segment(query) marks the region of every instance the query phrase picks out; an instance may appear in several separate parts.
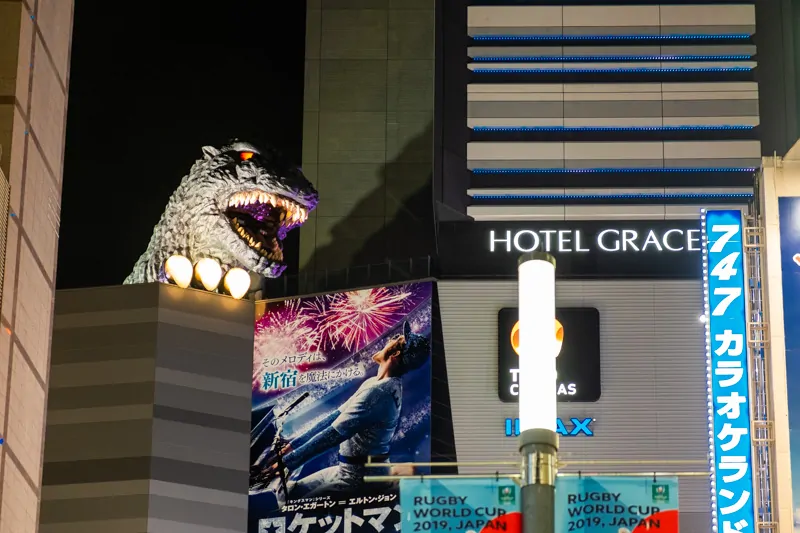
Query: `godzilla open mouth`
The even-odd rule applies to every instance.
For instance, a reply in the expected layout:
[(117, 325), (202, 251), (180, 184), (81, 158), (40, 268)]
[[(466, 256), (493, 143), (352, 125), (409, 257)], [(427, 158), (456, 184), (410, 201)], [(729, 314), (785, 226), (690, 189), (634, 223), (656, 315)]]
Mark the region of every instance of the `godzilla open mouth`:
[(308, 219), (308, 210), (293, 200), (279, 195), (258, 191), (247, 191), (234, 194), (229, 200), (225, 215), (229, 220), (233, 229), (248, 246), (270, 261), (278, 263), (283, 261), (283, 241), (289, 231), (303, 224)]

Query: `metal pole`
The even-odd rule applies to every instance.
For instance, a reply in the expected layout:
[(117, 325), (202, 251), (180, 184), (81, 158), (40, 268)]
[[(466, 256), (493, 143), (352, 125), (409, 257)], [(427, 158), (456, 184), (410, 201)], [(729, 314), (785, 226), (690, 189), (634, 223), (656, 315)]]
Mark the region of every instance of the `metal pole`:
[(555, 321), (555, 258), (549, 254), (541, 252), (532, 252), (519, 257), (519, 332), (520, 337), (519, 412), (522, 428), (519, 445), (522, 460), (521, 483), (522, 525), (523, 533), (555, 533), (555, 484), (557, 471), (559, 438), (555, 431), (556, 407), (556, 368), (555, 361), (561, 346), (556, 338)]
[(518, 263), (519, 277), (519, 414), (522, 431), (519, 442), (519, 451), (522, 458), (522, 533), (555, 533), (555, 512), (556, 474), (558, 466), (558, 435), (555, 431), (556, 407), (556, 358), (561, 347), (560, 342), (556, 338), (555, 319), (555, 276), (556, 260), (551, 254), (540, 252), (523, 254)]
[(557, 455), (559, 440), (556, 431), (545, 429), (537, 428), (524, 431), (520, 436), (520, 452), (522, 456), (522, 486), (521, 490), (523, 525), (523, 533), (555, 533), (555, 484), (557, 469)]
[[(557, 477), (578, 477), (582, 475), (588, 477), (604, 476), (609, 477), (635, 477), (652, 478), (654, 474), (658, 477), (666, 477), (670, 476), (685, 477), (709, 477), (711, 473), (707, 471), (703, 472), (690, 471), (688, 472), (630, 472), (620, 473), (598, 472), (589, 472), (580, 474), (576, 473), (560, 473)], [(465, 476), (460, 474), (424, 474), (422, 475), (370, 475), (364, 476), (364, 481), (372, 483), (413, 479), (415, 480), (426, 479), (463, 479)], [(515, 481), (521, 480), (521, 474), (501, 474), (478, 474), (466, 476), (473, 479), (511, 479)]]

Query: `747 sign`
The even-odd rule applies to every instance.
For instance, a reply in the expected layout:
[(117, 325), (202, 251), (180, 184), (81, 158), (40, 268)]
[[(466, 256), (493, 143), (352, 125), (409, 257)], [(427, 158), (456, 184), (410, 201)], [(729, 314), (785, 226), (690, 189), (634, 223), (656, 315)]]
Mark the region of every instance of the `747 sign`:
[(711, 480), (713, 495), (713, 524), (718, 525), (720, 533), (749, 533), (754, 531), (755, 518), (753, 497), (752, 442), (750, 433), (751, 421), (749, 395), (747, 335), (747, 304), (745, 286), (743, 231), (742, 212), (737, 210), (708, 211), (702, 217), (704, 293), (706, 327), (709, 439), (713, 444), (710, 448)]

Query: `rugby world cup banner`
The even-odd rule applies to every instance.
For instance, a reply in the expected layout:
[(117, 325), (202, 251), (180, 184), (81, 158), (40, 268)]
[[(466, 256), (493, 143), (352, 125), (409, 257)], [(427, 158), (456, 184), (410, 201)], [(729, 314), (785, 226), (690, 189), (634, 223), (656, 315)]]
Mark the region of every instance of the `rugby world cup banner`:
[(403, 479), (400, 484), (400, 497), (402, 508), (402, 533), (444, 532), (451, 533), (475, 533), (500, 531), (510, 533), (521, 533), (520, 490), (516, 483), (509, 479), (481, 479), (465, 477), (451, 479), (426, 479), (415, 478)]
[(627, 477), (559, 477), (556, 484), (556, 533), (679, 533), (678, 491), (678, 481), (675, 477), (654, 479)]
[[(572, 477), (558, 476), (556, 484), (555, 519), (555, 533), (678, 533), (678, 481), (675, 477), (651, 479), (636, 477)], [(400, 482), (400, 499), (402, 507), (402, 533), (446, 532), (451, 533), (520, 533), (522, 529), (521, 492), (516, 483), (507, 479), (479, 479), (466, 476), (453, 479), (408, 478)]]
[(394, 533), (400, 528), (399, 484), (366, 482), (364, 476), (401, 473), (366, 463), (430, 462), (431, 344), (432, 282), (423, 282), (260, 303), (257, 309), (252, 390), (251, 454), (248, 533)]

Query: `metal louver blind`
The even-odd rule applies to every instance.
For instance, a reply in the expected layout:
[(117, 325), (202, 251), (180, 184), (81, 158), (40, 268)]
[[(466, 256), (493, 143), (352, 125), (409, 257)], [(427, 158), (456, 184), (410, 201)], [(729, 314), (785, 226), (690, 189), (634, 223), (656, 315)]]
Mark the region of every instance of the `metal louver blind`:
[[(629, 462), (621, 465), (584, 467), (583, 471), (624, 472), (707, 471), (707, 416), (705, 343), (702, 324), (697, 320), (702, 298), (700, 281), (566, 280), (557, 282), (556, 295), (558, 307), (596, 307), (600, 315), (601, 369), (602, 397), (596, 403), (559, 403), (559, 417), (595, 418), (594, 438), (561, 438), (561, 460), (597, 460)], [(518, 458), (518, 439), (505, 437), (504, 418), (517, 416), (518, 405), (500, 402), (497, 390), (498, 310), (518, 305), (516, 281), (439, 281), (438, 291), (457, 457), (459, 462), (511, 460)], [(690, 533), (711, 531), (709, 477), (681, 477), (680, 484), (681, 530)], [(694, 464), (634, 464), (638, 461), (694, 461)], [(459, 468), (460, 473), (493, 472), (495, 468)]]
[[(4, 288), (4, 276), (6, 260), (8, 224), (10, 211), (10, 184), (1, 167), (0, 169), (0, 309), (2, 307)], [(2, 146), (0, 146), (0, 161), (2, 158)]]

